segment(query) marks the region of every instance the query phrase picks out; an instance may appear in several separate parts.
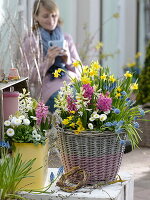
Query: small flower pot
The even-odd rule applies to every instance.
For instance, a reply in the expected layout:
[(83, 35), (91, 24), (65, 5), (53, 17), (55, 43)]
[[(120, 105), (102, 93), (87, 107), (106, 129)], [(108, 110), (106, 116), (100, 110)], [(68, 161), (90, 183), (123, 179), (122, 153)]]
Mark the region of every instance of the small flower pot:
[[(22, 156), (22, 161), (27, 161), (36, 158), (35, 162), (33, 164), (31, 171), (36, 171), (30, 174), (31, 177), (25, 178), (19, 183), (18, 188), (25, 189), (29, 189), (33, 190), (40, 189), (42, 190), (43, 187), (45, 187), (46, 177), (47, 179), (48, 165), (48, 140), (47, 140), (45, 145), (40, 145), (42, 144), (35, 145), (32, 143), (14, 143), (15, 149), (14, 154), (13, 152), (14, 157), (17, 153), (20, 153)], [(39, 168), (41, 169), (38, 169)]]

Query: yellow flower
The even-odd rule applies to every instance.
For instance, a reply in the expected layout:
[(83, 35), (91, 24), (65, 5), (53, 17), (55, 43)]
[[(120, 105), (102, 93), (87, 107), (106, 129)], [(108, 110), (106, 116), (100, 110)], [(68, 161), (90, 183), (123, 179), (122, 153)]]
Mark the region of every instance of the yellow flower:
[(117, 93), (116, 96), (117, 98), (121, 96), (121, 93)]
[(78, 67), (80, 65), (80, 61), (76, 61), (73, 63), (71, 64), (75, 67)]
[(97, 50), (98, 50), (103, 47), (103, 43), (102, 42), (98, 42), (95, 47)]
[(61, 122), (65, 125), (69, 124), (69, 120), (67, 119), (65, 119)]
[(110, 75), (112, 76), (109, 76), (109, 80), (112, 82), (115, 82), (116, 80), (114, 77), (114, 75)]
[(75, 123), (79, 126), (82, 126), (82, 123), (80, 118), (77, 119), (79, 120)]
[(128, 63), (127, 66), (129, 67), (133, 67), (137, 64), (134, 62), (130, 63)]
[(117, 91), (120, 92), (121, 90), (120, 86), (119, 88), (118, 86)]
[(128, 71), (123, 75), (127, 78), (133, 77), (132, 76), (132, 74)]
[(75, 123), (72, 122), (69, 126), (73, 128), (75, 127)]
[(138, 84), (137, 83), (133, 83), (131, 86), (132, 91), (133, 90), (137, 90), (138, 88)]
[(103, 75), (99, 77), (103, 80), (106, 80), (107, 76), (104, 72)]
[(89, 73), (91, 75), (89, 76), (94, 76), (98, 75), (98, 71), (94, 69), (91, 69)]
[(85, 130), (85, 129), (82, 125), (80, 126), (79, 126), (77, 130), (80, 132)]
[(102, 68), (99, 64), (99, 62), (97, 61), (93, 62), (92, 62), (91, 66), (92, 68), (97, 70), (98, 69)]
[(81, 78), (81, 82), (84, 84), (90, 84), (91, 83), (90, 78), (89, 78), (85, 76), (84, 76), (82, 77)]
[(55, 78), (58, 78), (60, 75), (60, 70), (58, 69), (59, 70), (55, 70), (54, 74), (53, 72)]
[(75, 135), (76, 134), (79, 134), (81, 132), (78, 130), (74, 130)]
[(88, 73), (89, 67), (87, 66), (83, 66), (83, 73)]
[(141, 52), (137, 52), (135, 56), (136, 59), (140, 57), (142, 54)]
[(66, 118), (69, 120), (70, 122), (73, 118), (73, 116), (70, 116)]
[(70, 111), (70, 113), (75, 114), (75, 111)]

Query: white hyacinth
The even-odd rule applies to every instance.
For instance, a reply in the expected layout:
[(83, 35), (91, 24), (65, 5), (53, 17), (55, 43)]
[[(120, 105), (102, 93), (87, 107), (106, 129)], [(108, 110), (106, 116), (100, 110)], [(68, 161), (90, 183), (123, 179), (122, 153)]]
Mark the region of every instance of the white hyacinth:
[(90, 123), (88, 124), (88, 128), (92, 130), (93, 129), (93, 125), (94, 124)]
[(10, 126), (11, 122), (8, 120), (7, 119), (4, 123), (5, 126)]
[(6, 131), (6, 134), (10, 137), (14, 136), (15, 132), (14, 133), (14, 129), (10, 128)]
[(107, 119), (107, 115), (105, 114), (101, 114), (99, 117), (100, 121), (105, 121)]

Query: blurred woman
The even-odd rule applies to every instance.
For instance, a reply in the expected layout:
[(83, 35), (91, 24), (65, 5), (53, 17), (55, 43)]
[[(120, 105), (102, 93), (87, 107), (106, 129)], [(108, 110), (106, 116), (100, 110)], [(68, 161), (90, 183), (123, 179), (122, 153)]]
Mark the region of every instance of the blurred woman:
[[(72, 66), (72, 64), (75, 60), (79, 60), (79, 56), (77, 52), (76, 48), (71, 36), (63, 32), (61, 28), (61, 22), (60, 17), (59, 10), (55, 2), (51, 0), (35, 0), (33, 8), (33, 29), (31, 33), (26, 36), (24, 40), (22, 52), (23, 58), (23, 64), (21, 69), (21, 73), (25, 76), (29, 76), (29, 86), (31, 93), (32, 97), (37, 98), (41, 98), (47, 106), (48, 104), (50, 112), (54, 112), (54, 99), (57, 95), (61, 86), (63, 86), (63, 82), (65, 81), (69, 84), (70, 80), (69, 76), (73, 77), (77, 75), (77, 69)], [(68, 72), (66, 74), (63, 70), (58, 78), (54, 78), (54, 71), (59, 68), (60, 68)]]

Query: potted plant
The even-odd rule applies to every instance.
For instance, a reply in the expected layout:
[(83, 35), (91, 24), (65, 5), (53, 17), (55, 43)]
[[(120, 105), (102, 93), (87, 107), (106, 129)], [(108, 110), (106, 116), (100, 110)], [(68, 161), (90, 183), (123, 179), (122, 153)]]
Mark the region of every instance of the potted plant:
[[(138, 146), (139, 136), (138, 132), (139, 126), (137, 121), (144, 113), (140, 106), (136, 106), (130, 97), (130, 96), (133, 91), (138, 89), (138, 85), (136, 82), (132, 83), (133, 74), (128, 71), (121, 78), (117, 78), (112, 74), (110, 72), (109, 68), (104, 68), (97, 62), (92, 61), (90, 66), (83, 66), (80, 61), (76, 61), (73, 66), (78, 67), (81, 71), (81, 77), (72, 79), (72, 83), (69, 85), (64, 84), (55, 101), (56, 103), (56, 114), (59, 120), (58, 137), (62, 161), (67, 173), (73, 166), (79, 166), (89, 173), (89, 179), (88, 184), (93, 184), (102, 181), (110, 182), (114, 180), (118, 171), (120, 165), (125, 143), (126, 136), (130, 140), (133, 147)], [(54, 74), (55, 77), (59, 77), (60, 68)]]
[(12, 144), (13, 149), (12, 150), (14, 156), (19, 152), (22, 156), (22, 160), (30, 160), (36, 158), (36, 160), (32, 166), (33, 170), (41, 167), (41, 169), (33, 173), (33, 177), (31, 177), (20, 182), (19, 186), (21, 187), (32, 189), (36, 189), (44, 187), (45, 182), (47, 174), (48, 164), (48, 147), (47, 132), (50, 128), (51, 124), (50, 122), (50, 118), (47, 105), (46, 107), (43, 102), (38, 102), (34, 99), (31, 98), (29, 92), (28, 94), (24, 88), (22, 93), (20, 93), (19, 98), (19, 111), (13, 116), (9, 116), (9, 119), (4, 122), (5, 140)]
[[(146, 48), (146, 52), (144, 66), (141, 72), (139, 79), (139, 89), (136, 98), (137, 104), (142, 105), (142, 106), (146, 113), (149, 109), (150, 107), (150, 95), (149, 91), (150, 85), (150, 51), (150, 42), (149, 42)], [(141, 139), (140, 146), (150, 147), (150, 138), (149, 131), (150, 127), (149, 122), (150, 121), (144, 120), (140, 122), (140, 124), (142, 128), (143, 134), (141, 134)], [(149, 120), (150, 118), (149, 112), (145, 114), (145, 118)]]

